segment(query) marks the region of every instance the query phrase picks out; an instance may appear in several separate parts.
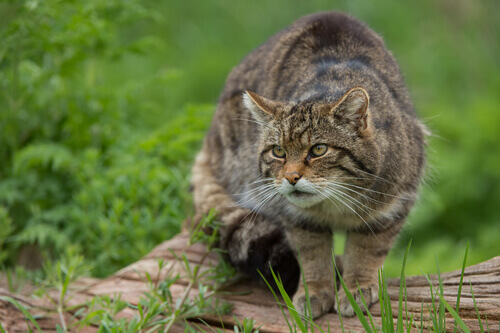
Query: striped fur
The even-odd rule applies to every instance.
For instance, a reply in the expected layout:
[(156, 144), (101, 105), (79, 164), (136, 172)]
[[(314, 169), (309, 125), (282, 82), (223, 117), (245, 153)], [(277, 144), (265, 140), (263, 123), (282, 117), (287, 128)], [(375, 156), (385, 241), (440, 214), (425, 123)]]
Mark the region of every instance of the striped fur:
[[(331, 310), (334, 304), (332, 266), (331, 262), (332, 234), (335, 230), (346, 230), (347, 242), (342, 260), (344, 280), (359, 302), (358, 283), (369, 306), (377, 301), (377, 273), (415, 201), (425, 162), (424, 143), (425, 129), (416, 116), (397, 64), (380, 37), (362, 23), (342, 13), (326, 12), (303, 17), (252, 52), (230, 73), (223, 91), (209, 132), (193, 168), (194, 203), (198, 217), (215, 207), (224, 226), (220, 246), (227, 250), (229, 259), (237, 268), (255, 277), (257, 268), (269, 276), (269, 265), (279, 272), (290, 292), (296, 291), (293, 302), (304, 312), (305, 296), (299, 274), (296, 256), (300, 253), (305, 281), (309, 286), (314, 318)], [(335, 309), (351, 317), (354, 313), (345, 295), (341, 294)], [(326, 145), (326, 152), (320, 156), (313, 154), (316, 145)]]

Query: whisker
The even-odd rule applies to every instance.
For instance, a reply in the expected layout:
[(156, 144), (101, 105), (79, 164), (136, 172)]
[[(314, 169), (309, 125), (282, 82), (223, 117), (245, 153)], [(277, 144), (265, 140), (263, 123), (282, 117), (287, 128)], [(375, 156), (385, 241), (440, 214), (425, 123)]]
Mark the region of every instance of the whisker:
[(235, 196), (240, 196), (257, 192), (267, 188), (274, 187), (274, 184), (264, 184), (252, 189), (245, 192), (232, 194)]
[(268, 194), (273, 191), (274, 185), (273, 187), (271, 183), (271, 186), (265, 187), (267, 188), (262, 189), (262, 192), (258, 192), (253, 196), (249, 198), (244, 197), (234, 203), (236, 204), (232, 206), (234, 207), (243, 206), (253, 201), (260, 201), (261, 198), (259, 197), (264, 197)]
[(257, 192), (253, 195), (248, 197), (243, 197), (235, 202), (234, 204), (229, 207), (236, 207), (245, 205), (251, 202), (256, 199), (259, 199), (260, 196), (264, 195), (270, 191), (272, 190), (272, 186), (268, 186), (270, 187), (263, 188), (262, 191), (263, 192)]
[(247, 184), (248, 185), (252, 185), (257, 183), (267, 181), (271, 181), (275, 179), (273, 178), (263, 178), (261, 179), (257, 179), (257, 180)]
[(257, 120), (252, 118), (231, 118), (234, 120), (238, 120), (251, 122), (267, 128), (271, 130), (275, 131), (278, 133), (280, 133), (279, 130), (274, 127), (270, 126), (270, 125)]
[(362, 206), (360, 206), (361, 203), (347, 194), (343, 192), (340, 190), (333, 188), (326, 188), (325, 190), (330, 193), (335, 193), (339, 195), (343, 198), (345, 199), (357, 208), (361, 210), (364, 213), (368, 215), (373, 218)]
[[(370, 231), (374, 236), (380, 244), (381, 244), (380, 240), (378, 238), (371, 227), (365, 219), (349, 205), (343, 200), (337, 196), (334, 195), (334, 193), (328, 192), (326, 192), (333, 196), (336, 200), (340, 201), (342, 204), (348, 208), (360, 218), (365, 224), (369, 229)], [(328, 199), (333, 202), (329, 197)]]
[[(266, 203), (272, 200), (278, 193), (277, 191), (271, 193), (264, 199), (262, 201), (259, 205), (251, 210), (252, 215), (251, 216), (250, 222), (247, 222), (244, 227), (243, 234), (247, 233), (254, 224), (255, 220)], [(248, 215), (248, 213), (245, 217), (245, 219)]]
[[(388, 205), (391, 203), (386, 203), (375, 199), (371, 197), (353, 189), (347, 187), (348, 184), (337, 182), (333, 182), (330, 184), (339, 187), (354, 193), (365, 199), (375, 203), (384, 205)], [(362, 187), (357, 186), (356, 188), (359, 188), (364, 190), (364, 188)]]
[[(366, 200), (372, 201), (372, 202), (385, 205), (388, 205), (388, 203), (385, 203), (381, 201), (374, 199), (368, 196), (357, 191), (346, 187), (339, 184), (343, 184), (345, 183), (333, 182), (329, 182), (327, 183), (323, 182), (319, 184), (321, 184), (327, 187), (333, 186), (334, 185), (341, 188), (345, 189), (358, 195)], [(364, 188), (360, 187), (358, 187), (362, 189)]]
[(345, 199), (347, 200), (357, 208), (361, 210), (362, 212), (366, 214), (374, 221), (380, 226), (385, 229), (387, 228), (382, 224), (374, 217), (367, 211), (363, 208), (369, 209), (377, 213), (379, 213), (378, 211), (367, 206), (362, 203), (346, 193), (345, 193), (340, 190), (332, 188), (329, 189), (340, 195)]
[(267, 203), (273, 200), (274, 198), (278, 193), (279, 192), (276, 192), (272, 193), (265, 198), (260, 205), (255, 211), (255, 218), (260, 213), (262, 209), (265, 205)]
[(324, 191), (319, 190), (321, 191), (319, 191), (317, 192), (325, 198), (332, 202), (338, 210), (340, 214), (341, 212), (341, 211), (339, 207), (336, 202), (330, 199), (324, 192)]
[[(345, 197), (349, 198), (352, 203), (356, 205), (356, 207), (360, 208), (361, 210), (372, 218), (375, 219), (375, 218), (368, 213), (368, 212), (363, 209), (364, 208), (371, 210), (377, 213), (379, 212), (377, 210), (367, 206), (360, 201), (355, 198), (347, 193), (346, 193), (341, 190), (334, 187), (330, 187), (331, 190), (337, 191), (337, 192)], [(357, 204), (357, 205), (355, 204), (356, 202)]]
[[(331, 187), (330, 190), (334, 191), (350, 202), (357, 208), (361, 210), (362, 212), (366, 214), (379, 225), (385, 228), (378, 220), (367, 211), (368, 210), (370, 210), (376, 213), (379, 213), (379, 211), (367, 206), (355, 198), (339, 189), (335, 189), (334, 187)], [(366, 211), (365, 208), (367, 209)]]
[(372, 177), (374, 177), (391, 184), (395, 185), (394, 183), (387, 180), (382, 177), (375, 175), (365, 171), (359, 169), (355, 167), (352, 167), (356, 170), (360, 172), (368, 175)]
[[(253, 208), (249, 208), (249, 212), (241, 219), (244, 220), (250, 215), (254, 213), (254, 210), (262, 204), (262, 200), (260, 198), (259, 200), (260, 202), (254, 207)], [(260, 194), (254, 198), (259, 198), (259, 196), (264, 196), (265, 198), (273, 191), (270, 189), (262, 193), (262, 195)], [(237, 207), (242, 208), (242, 205), (238, 205), (234, 207)], [(250, 201), (246, 202), (249, 203)]]
[(340, 177), (336, 176), (334, 177), (321, 177), (324, 179), (346, 179), (363, 180), (370, 180), (370, 178), (351, 177)]
[(396, 198), (400, 198), (400, 196), (397, 196), (386, 193), (381, 192), (369, 189), (359, 186), (351, 184), (339, 182), (335, 182), (335, 183), (343, 185), (352, 186), (366, 191), (378, 194), (387, 196)]

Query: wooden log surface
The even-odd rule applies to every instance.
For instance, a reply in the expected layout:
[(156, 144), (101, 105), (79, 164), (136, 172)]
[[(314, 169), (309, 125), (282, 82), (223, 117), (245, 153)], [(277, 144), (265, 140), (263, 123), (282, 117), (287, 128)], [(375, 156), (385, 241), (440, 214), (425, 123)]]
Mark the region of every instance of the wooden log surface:
[[(201, 244), (187, 246), (188, 234), (179, 234), (174, 238), (159, 245), (142, 259), (126, 267), (106, 279), (87, 279), (74, 286), (66, 302), (67, 306), (80, 304), (98, 295), (108, 295), (115, 297), (120, 294), (121, 299), (136, 305), (148, 288), (144, 277), (147, 272), (154, 280), (161, 280), (165, 278), (165, 269), (159, 272), (158, 259), (163, 258), (168, 266), (173, 266), (172, 271), (183, 275), (185, 273), (172, 252), (180, 255), (184, 253), (191, 264), (199, 264), (207, 249)], [(243, 279), (229, 288), (225, 294), (217, 297), (232, 304), (232, 312), (225, 315), (205, 315), (201, 318), (208, 324), (218, 328), (224, 327), (230, 333), (235, 324), (234, 316), (239, 319), (250, 318), (256, 320), (256, 327), (260, 326), (260, 332), (289, 332), (288, 326), (281, 311), (270, 291), (259, 283)], [(466, 268), (460, 304), (460, 315), (472, 332), (479, 332), (480, 328), (469, 284), (472, 286), (479, 314), (483, 320), (487, 316), (490, 329), (494, 332), (499, 330), (500, 312), (500, 255), (485, 262)], [(413, 314), (415, 322), (420, 323), (422, 303), (424, 308), (424, 323), (427, 319), (428, 312), (432, 299), (428, 281), (425, 276), (411, 276), (406, 278), (407, 292), (407, 305), (409, 314)], [(0, 296), (12, 297), (29, 309), (30, 313), (35, 314), (38, 322), (43, 331), (55, 331), (56, 323), (60, 323), (59, 315), (46, 310), (54, 307), (47, 300), (12, 294), (0, 287)], [(23, 332), (27, 330), (27, 322), (24, 315), (11, 303), (0, 299), (0, 321), (7, 332)], [(451, 306), (455, 306), (461, 270), (441, 274), (444, 287), (444, 296)], [(340, 332), (339, 316), (335, 313), (329, 313), (316, 320), (316, 324), (324, 328), (330, 327), (331, 332)], [(389, 279), (388, 288), (394, 316), (398, 315), (399, 279)], [(358, 318), (344, 318), (343, 324), (346, 331), (362, 332), (364, 330)], [(180, 298), (186, 288), (187, 280), (181, 278), (170, 289), (174, 298)], [(380, 305), (376, 304), (370, 310), (375, 320), (380, 323)], [(214, 265), (218, 260), (216, 254), (209, 254), (204, 263), (207, 266)], [(453, 319), (448, 312), (446, 316), (447, 331), (453, 331)], [(135, 311), (127, 307), (119, 316), (132, 317)], [(170, 332), (184, 332), (181, 324), (174, 326)], [(79, 332), (95, 332), (97, 327), (85, 327)], [(438, 277), (434, 275), (430, 278), (434, 285), (438, 286)], [(67, 322), (71, 322), (71, 314), (65, 313)], [(197, 294), (194, 289), (192, 295)]]

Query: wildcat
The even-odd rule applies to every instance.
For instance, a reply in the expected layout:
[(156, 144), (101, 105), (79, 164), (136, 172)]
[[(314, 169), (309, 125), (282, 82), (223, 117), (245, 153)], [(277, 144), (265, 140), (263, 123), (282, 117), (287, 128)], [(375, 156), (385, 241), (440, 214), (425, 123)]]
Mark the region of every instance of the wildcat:
[[(340, 291), (338, 304), (334, 304), (334, 277), (332, 259), (332, 233), (336, 230), (346, 231), (346, 243), (342, 261), (337, 261), (344, 280), (358, 303), (362, 306), (358, 284), (369, 307), (378, 300), (378, 270), (382, 265), (416, 198), (425, 163), (424, 142), (426, 130), (416, 116), (396, 61), (379, 36), (361, 22), (345, 14), (336, 12), (322, 12), (303, 17), (253, 51), (230, 73), (220, 97), (210, 130), (196, 159), (192, 172), (192, 181), (196, 219), (214, 207), (223, 226), (219, 245), (226, 250), (231, 263), (240, 270), (260, 279), (257, 268), (270, 280), (270, 266), (280, 274), (288, 291), (295, 292), (292, 300), (299, 311), (305, 313), (306, 301), (302, 278), (307, 284), (314, 319), (334, 308), (348, 317), (355, 314), (344, 292)], [(304, 274), (299, 273), (298, 254)]]

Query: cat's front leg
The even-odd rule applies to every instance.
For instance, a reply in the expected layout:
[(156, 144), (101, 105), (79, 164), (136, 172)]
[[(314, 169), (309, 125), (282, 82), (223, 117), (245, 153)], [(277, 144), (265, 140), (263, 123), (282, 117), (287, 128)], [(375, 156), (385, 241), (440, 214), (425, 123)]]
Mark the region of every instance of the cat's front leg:
[(330, 311), (334, 303), (334, 278), (332, 262), (332, 234), (330, 231), (320, 232), (314, 232), (298, 228), (289, 228), (286, 233), (290, 244), (300, 258), (302, 272), (298, 288), (293, 298), (294, 307), (301, 313), (305, 315), (308, 308), (306, 293), (304, 286), (304, 281), (307, 285), (311, 308), (311, 317), (316, 318)]
[[(343, 270), (342, 277), (346, 285), (360, 307), (365, 313), (366, 310), (363, 304), (360, 289), (367, 306), (369, 307), (378, 301), (378, 271), (382, 266), (389, 251), (404, 221), (399, 219), (390, 222), (385, 227), (373, 228), (356, 232), (347, 232), (345, 251), (342, 257)], [(335, 304), (335, 310), (346, 316), (354, 316), (355, 312), (342, 287), (340, 286), (338, 304)]]

